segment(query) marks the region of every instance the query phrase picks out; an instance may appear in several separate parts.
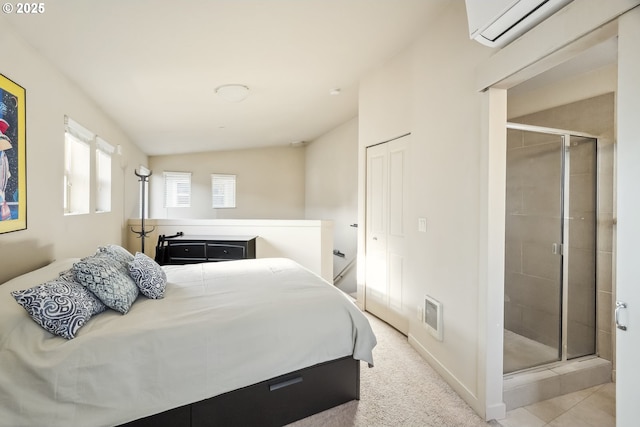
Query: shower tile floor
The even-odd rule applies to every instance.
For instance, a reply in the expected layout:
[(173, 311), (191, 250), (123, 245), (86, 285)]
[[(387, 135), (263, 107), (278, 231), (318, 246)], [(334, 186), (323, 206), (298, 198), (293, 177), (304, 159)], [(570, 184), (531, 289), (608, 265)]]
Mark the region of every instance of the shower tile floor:
[(498, 421), (501, 426), (510, 427), (615, 427), (615, 383), (606, 383), (533, 404), (508, 411), (506, 418)]
[(558, 350), (505, 329), (504, 332), (504, 355), (503, 362), (504, 366), (503, 370), (505, 374), (510, 373), (535, 366), (556, 361), (558, 360)]

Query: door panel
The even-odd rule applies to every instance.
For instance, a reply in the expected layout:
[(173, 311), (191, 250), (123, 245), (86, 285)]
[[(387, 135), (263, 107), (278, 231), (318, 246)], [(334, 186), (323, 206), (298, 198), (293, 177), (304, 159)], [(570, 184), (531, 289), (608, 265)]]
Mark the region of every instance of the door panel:
[(401, 147), (395, 147), (394, 151), (389, 151), (389, 203), (388, 207), (389, 217), (389, 234), (393, 236), (404, 237), (404, 219), (406, 207), (404, 201), (404, 192), (405, 179), (404, 175), (405, 151), (404, 143)]
[(389, 305), (391, 309), (401, 312), (403, 306), (402, 289), (404, 281), (404, 257), (396, 253), (389, 253)]
[(377, 146), (367, 149), (367, 189), (369, 189), (367, 196), (366, 233), (367, 260), (366, 267), (366, 289), (372, 298), (384, 300), (387, 293), (387, 287), (386, 278), (387, 274), (386, 263), (386, 256), (387, 214), (386, 210), (387, 202), (387, 185), (386, 178), (387, 174), (386, 155), (386, 147)]
[(386, 212), (382, 209), (386, 204), (385, 198), (386, 194), (385, 171), (385, 157), (381, 154), (373, 154), (369, 164), (370, 175), (369, 186), (376, 189), (371, 194), (370, 205), (368, 211), (369, 215), (370, 232), (381, 234), (386, 233), (385, 225), (386, 223)]
[(407, 210), (407, 196), (406, 185), (408, 180), (407, 155), (409, 135), (399, 139), (367, 148), (367, 178), (366, 271), (365, 306), (367, 310), (384, 320), (405, 334), (408, 333), (408, 321), (403, 310), (403, 294), (405, 275), (405, 233)]
[(568, 170), (567, 201), (566, 206), (568, 210), (566, 217), (568, 257), (565, 261), (567, 274), (567, 332), (566, 340), (567, 346), (567, 360), (596, 353), (596, 245), (597, 184), (596, 139), (584, 137), (571, 136), (570, 143), (566, 151), (566, 161)]

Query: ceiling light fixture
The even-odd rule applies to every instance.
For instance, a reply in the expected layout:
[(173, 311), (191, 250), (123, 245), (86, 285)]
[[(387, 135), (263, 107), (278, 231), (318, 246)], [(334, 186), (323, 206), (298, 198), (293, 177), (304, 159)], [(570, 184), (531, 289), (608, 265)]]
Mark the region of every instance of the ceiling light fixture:
[(240, 102), (246, 99), (249, 95), (249, 89), (247, 86), (240, 84), (227, 84), (217, 87), (215, 90), (216, 94), (226, 101), (231, 102)]

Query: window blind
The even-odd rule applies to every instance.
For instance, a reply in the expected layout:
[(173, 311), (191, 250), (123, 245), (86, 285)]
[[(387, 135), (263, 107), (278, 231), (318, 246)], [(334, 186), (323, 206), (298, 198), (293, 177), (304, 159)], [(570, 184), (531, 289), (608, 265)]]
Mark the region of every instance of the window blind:
[(191, 172), (164, 172), (164, 180), (165, 186), (164, 193), (165, 207), (190, 207), (191, 191)]
[(236, 208), (236, 175), (220, 174), (211, 174), (212, 186), (212, 208)]
[(88, 129), (81, 125), (77, 122), (65, 115), (65, 133), (69, 134), (78, 140), (84, 142), (88, 144), (95, 138), (95, 134)]
[(64, 198), (63, 202), (65, 214), (83, 214), (89, 212), (90, 189), (89, 187), (90, 181), (89, 177), (90, 171), (90, 147), (89, 142), (80, 139), (72, 133), (66, 131), (65, 136), (65, 162), (64, 185)]

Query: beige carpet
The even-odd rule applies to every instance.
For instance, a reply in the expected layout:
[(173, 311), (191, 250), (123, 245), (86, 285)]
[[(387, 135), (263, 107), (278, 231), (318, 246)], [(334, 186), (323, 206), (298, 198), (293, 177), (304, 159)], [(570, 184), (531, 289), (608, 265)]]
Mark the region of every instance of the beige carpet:
[(291, 424), (290, 427), (346, 427), (350, 426), (373, 427), (391, 426), (396, 427), (430, 426), (437, 427), (473, 427), (500, 426), (497, 422), (487, 423), (482, 420), (421, 357), (407, 342), (407, 338), (385, 323), (374, 317), (367, 314), (379, 342), (374, 351), (375, 368), (368, 368), (365, 363), (361, 363), (361, 393), (360, 400), (347, 403)]

